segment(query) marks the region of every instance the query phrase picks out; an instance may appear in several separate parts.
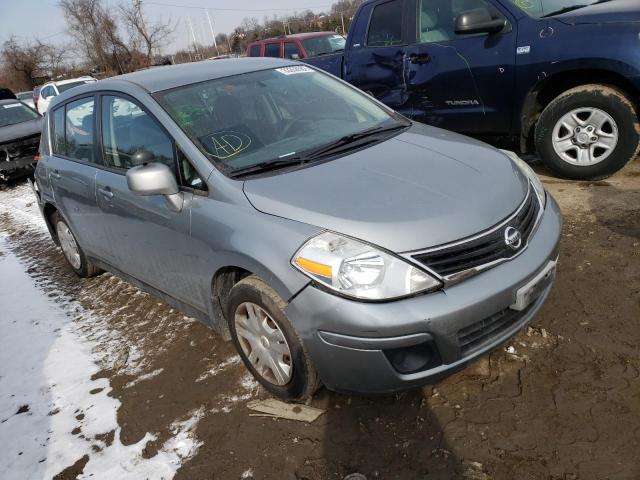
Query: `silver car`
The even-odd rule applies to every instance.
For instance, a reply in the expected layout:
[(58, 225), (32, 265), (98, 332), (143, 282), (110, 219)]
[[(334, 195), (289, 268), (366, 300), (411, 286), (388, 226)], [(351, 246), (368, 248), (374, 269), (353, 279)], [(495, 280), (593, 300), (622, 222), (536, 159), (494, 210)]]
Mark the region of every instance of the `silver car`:
[(435, 381), (509, 340), (537, 313), (552, 288), (561, 228), (560, 209), (530, 168), (515, 155), (453, 133), (411, 122), (345, 82), (300, 63), (266, 58), (204, 62), (147, 70), (75, 88), (54, 99), (46, 118), (36, 178), (37, 199), (53, 238), (78, 276), (89, 276), (108, 270), (212, 326), (235, 345), (247, 368), (266, 389), (282, 399), (299, 400), (310, 396), (321, 383), (333, 390), (366, 393), (389, 393)]

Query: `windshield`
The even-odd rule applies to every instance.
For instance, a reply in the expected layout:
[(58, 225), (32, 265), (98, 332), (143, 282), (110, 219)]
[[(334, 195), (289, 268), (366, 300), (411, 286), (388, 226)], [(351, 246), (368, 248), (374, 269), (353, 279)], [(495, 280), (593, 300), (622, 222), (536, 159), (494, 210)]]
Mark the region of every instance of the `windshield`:
[(33, 95), (32, 92), (23, 92), (16, 94), (16, 96), (19, 100), (31, 100)]
[(509, 0), (515, 5), (521, 9), (530, 16), (538, 18), (552, 14), (555, 12), (559, 12), (569, 7), (579, 8), (601, 2), (603, 0)]
[(77, 82), (73, 82), (64, 84), (59, 84), (58, 83), (57, 88), (60, 94), (70, 89), (87, 83), (92, 83), (89, 81), (75, 81)]
[(309, 57), (332, 53), (344, 50), (346, 41), (344, 37), (336, 34), (337, 35), (331, 35), (306, 39), (301, 42), (305, 51)]
[(21, 103), (17, 103), (0, 104), (0, 127), (16, 124), (32, 120), (39, 117), (38, 113)]
[(174, 120), (204, 153), (209, 158), (225, 172), (251, 167), (266, 162), (275, 162), (335, 142), (340, 138), (372, 128), (398, 124), (398, 120), (388, 111), (363, 94), (328, 75), (305, 66), (290, 66), (207, 81), (176, 88), (155, 95)]

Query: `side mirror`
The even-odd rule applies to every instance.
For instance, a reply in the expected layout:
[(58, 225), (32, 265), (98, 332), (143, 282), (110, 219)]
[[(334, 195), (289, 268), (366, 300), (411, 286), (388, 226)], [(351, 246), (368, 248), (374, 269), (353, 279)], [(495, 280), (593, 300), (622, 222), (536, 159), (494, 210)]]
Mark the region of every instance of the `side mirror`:
[(300, 55), (296, 53), (294, 53), (290, 55), (290, 59), (294, 60), (298, 60), (300, 59)]
[(487, 8), (479, 8), (463, 12), (456, 17), (455, 22), (455, 34), (496, 33), (502, 31), (506, 25), (506, 18), (493, 18), (490, 12)]
[(182, 210), (184, 202), (183, 196), (179, 189), (175, 175), (167, 165), (155, 162), (153, 163), (146, 163), (129, 169), (126, 173), (127, 182), (129, 189), (137, 195), (144, 196), (163, 195), (170, 209), (178, 212)]

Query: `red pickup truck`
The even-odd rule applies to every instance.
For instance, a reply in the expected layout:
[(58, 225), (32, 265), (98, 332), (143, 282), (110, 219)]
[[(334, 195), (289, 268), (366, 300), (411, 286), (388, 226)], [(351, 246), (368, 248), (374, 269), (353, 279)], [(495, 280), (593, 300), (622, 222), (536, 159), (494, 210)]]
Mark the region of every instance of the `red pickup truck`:
[(334, 32), (309, 32), (266, 39), (254, 42), (248, 45), (246, 55), (252, 57), (271, 57), (293, 59), (305, 59), (334, 53), (343, 51), (345, 46), (345, 38)]

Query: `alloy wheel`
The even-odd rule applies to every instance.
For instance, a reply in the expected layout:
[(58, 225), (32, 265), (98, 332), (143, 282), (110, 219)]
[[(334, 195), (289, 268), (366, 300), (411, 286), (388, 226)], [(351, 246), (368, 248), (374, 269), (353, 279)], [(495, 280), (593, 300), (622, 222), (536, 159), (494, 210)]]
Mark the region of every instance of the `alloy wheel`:
[(606, 112), (597, 108), (586, 107), (573, 110), (561, 117), (554, 127), (552, 139), (553, 148), (558, 156), (564, 161), (573, 165), (582, 166), (590, 166), (602, 162), (612, 154), (618, 143), (619, 137), (618, 128), (614, 119)]

